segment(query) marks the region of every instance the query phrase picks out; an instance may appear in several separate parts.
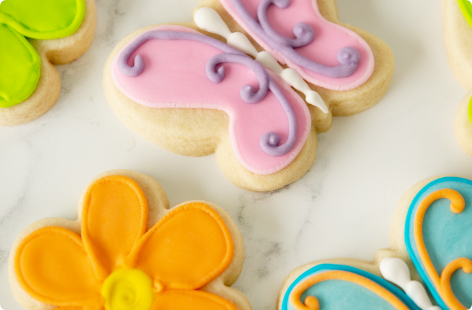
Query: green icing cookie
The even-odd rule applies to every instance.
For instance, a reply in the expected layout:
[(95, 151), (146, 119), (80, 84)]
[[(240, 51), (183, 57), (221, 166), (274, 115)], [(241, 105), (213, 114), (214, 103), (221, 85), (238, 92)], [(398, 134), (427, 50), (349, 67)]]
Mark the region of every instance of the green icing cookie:
[(469, 102), (468, 109), (468, 111), (469, 120), (472, 124), (472, 96)]
[(0, 25), (0, 42), (7, 42), (0, 46), (0, 66), (2, 73), (0, 76), (0, 107), (6, 108), (17, 104), (25, 100), (34, 92), (40, 76), (41, 59), (35, 50), (27, 40), (19, 33), (5, 25)]
[(469, 24), (470, 25), (472, 26), (472, 5), (470, 1), (468, 0), (458, 0), (459, 5), (462, 12)]
[(4, 0), (0, 5), (0, 51), (0, 69), (2, 73), (0, 77), (0, 108), (5, 108), (13, 106), (25, 100), (35, 91), (40, 75), (41, 60), (38, 54), (25, 37), (36, 39), (55, 39), (69, 36), (77, 31), (83, 20), (85, 12), (85, 5), (84, 0)]

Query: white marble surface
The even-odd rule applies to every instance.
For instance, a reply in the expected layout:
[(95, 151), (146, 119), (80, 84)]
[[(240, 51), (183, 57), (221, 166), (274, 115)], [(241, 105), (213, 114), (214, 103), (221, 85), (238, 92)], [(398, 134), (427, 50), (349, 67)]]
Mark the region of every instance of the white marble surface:
[(149, 175), (158, 180), (167, 192), (172, 205), (191, 199), (201, 199), (214, 202), (228, 211), (243, 233), (247, 254), (243, 272), (235, 286), (249, 297), (254, 310), (274, 309), (279, 288), (288, 272), (302, 264), (325, 258), (347, 257), (370, 260), (377, 249), (388, 247), (390, 223), (399, 198), (415, 183), (429, 176), (452, 174), (472, 178), (472, 160), (460, 148), (455, 138), (453, 123), (458, 105), (465, 92), (455, 80), (447, 64), (442, 29), (441, 0), (338, 0), (341, 19), (376, 34), (390, 45), (396, 57), (396, 70), (390, 90), (378, 105), (356, 116), (335, 119), (332, 129), (327, 133), (319, 135), (318, 157), (310, 172), (297, 182), (276, 192), (254, 193), (237, 188), (224, 177), (217, 165), (213, 155), (202, 158), (192, 158), (175, 155), (148, 142), (128, 129), (114, 116), (104, 97), (101, 81), (103, 65), (110, 51), (121, 38), (139, 28), (156, 23), (189, 21), (199, 0), (98, 0), (98, 26), (95, 40), (90, 50), (75, 63), (58, 67), (63, 81), (61, 97), (55, 106), (44, 116), (26, 125), (0, 129), (0, 305), (6, 310), (21, 309), (11, 295), (7, 277), (7, 264), (10, 246), (21, 230), (34, 221), (46, 217), (75, 218), (76, 206), (80, 194), (91, 178), (104, 171), (116, 168), (132, 169)]

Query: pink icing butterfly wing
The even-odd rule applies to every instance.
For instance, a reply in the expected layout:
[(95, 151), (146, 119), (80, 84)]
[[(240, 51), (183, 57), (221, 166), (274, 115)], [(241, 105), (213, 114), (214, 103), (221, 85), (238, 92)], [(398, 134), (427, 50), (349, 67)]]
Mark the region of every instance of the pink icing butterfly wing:
[(299, 73), (304, 79), (313, 84), (326, 88), (336, 90), (348, 90), (358, 87), (367, 81), (373, 73), (374, 67), (374, 57), (370, 46), (356, 33), (344, 27), (326, 20), (321, 14), (316, 0), (219, 0), (232, 16), (258, 43), (275, 57), (280, 63), (285, 63)]
[[(138, 103), (151, 108), (192, 108), (215, 109), (225, 111), (230, 117), (229, 133), (234, 153), (241, 164), (250, 171), (259, 174), (272, 174), (286, 167), (298, 155), (306, 140), (311, 128), (311, 117), (305, 102), (284, 82), (276, 76), (269, 73), (253, 60), (240, 52), (226, 53), (220, 48), (234, 50), (225, 44), (215, 39), (203, 35), (191, 29), (179, 26), (161, 26), (145, 33), (136, 38), (117, 55), (112, 66), (112, 77), (116, 86), (127, 96)], [(260, 143), (269, 132), (276, 133), (280, 140), (274, 142), (280, 146), (287, 145), (292, 131), (293, 145), (282, 154), (269, 154)], [(296, 123), (295, 132), (286, 111), (280, 101), (281, 97), (285, 98), (292, 112), (293, 119)], [(270, 87), (266, 94), (262, 94), (264, 86)], [(273, 135), (265, 140), (273, 140)], [(260, 81), (260, 75), (266, 78)]]

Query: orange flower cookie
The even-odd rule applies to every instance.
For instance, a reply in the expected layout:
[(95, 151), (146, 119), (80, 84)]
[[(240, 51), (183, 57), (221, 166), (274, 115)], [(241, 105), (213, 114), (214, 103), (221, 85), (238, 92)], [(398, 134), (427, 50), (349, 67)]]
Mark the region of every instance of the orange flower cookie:
[(235, 282), (241, 271), (244, 258), (244, 247), (241, 235), (228, 214), (216, 205), (200, 201), (185, 202), (169, 210), (169, 202), (161, 186), (150, 177), (128, 170), (113, 170), (101, 175), (90, 184), (79, 204), (79, 219), (75, 221), (60, 219), (42, 219), (23, 231), (16, 241), (10, 255), (10, 281), (13, 293), (18, 302), (27, 309), (64, 309), (148, 310), (152, 309), (167, 310), (187, 309), (210, 310), (246, 310), (251, 308), (244, 294), (227, 286)]

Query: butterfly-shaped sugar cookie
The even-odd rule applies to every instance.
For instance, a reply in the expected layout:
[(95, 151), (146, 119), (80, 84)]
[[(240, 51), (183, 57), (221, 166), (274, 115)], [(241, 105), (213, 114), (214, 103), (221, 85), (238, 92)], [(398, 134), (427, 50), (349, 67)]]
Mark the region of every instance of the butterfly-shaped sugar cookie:
[(123, 40), (110, 55), (104, 71), (104, 88), (108, 100), (118, 117), (133, 130), (147, 139), (175, 153), (191, 156), (203, 156), (215, 152), (218, 163), (227, 177), (238, 186), (255, 191), (275, 190), (296, 181), (309, 170), (316, 156), (316, 133), (326, 131), (331, 127), (332, 115), (349, 115), (360, 112), (376, 103), (387, 89), (393, 70), (393, 56), (387, 45), (364, 31), (340, 23), (337, 19), (334, 0), (222, 0), (202, 2), (205, 6), (195, 11), (194, 22), (183, 25), (158, 25), (139, 30)]
[(287, 310), (395, 309), (426, 310), (468, 310), (472, 305), (472, 181), (456, 177), (429, 178), (414, 186), (401, 200), (392, 225), (391, 250), (378, 250), (373, 263), (350, 259), (334, 259), (307, 264), (292, 271), (285, 281), (279, 297), (278, 310)]
[(79, 57), (87, 50), (91, 43), (95, 32), (96, 13), (94, 0), (5, 0), (0, 3), (0, 66), (2, 73), (0, 77), (0, 125), (13, 125), (25, 123), (39, 117), (51, 108), (59, 96), (61, 86), (60, 77), (53, 64), (65, 64), (71, 62)]

